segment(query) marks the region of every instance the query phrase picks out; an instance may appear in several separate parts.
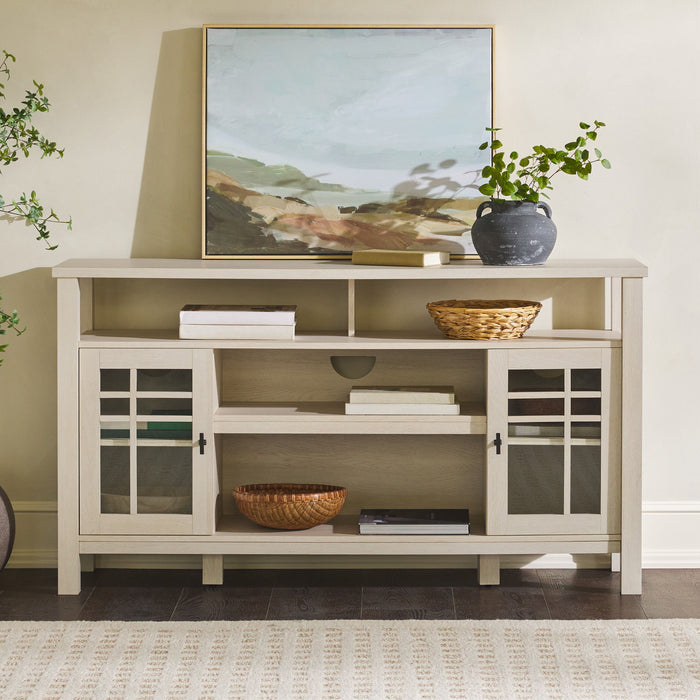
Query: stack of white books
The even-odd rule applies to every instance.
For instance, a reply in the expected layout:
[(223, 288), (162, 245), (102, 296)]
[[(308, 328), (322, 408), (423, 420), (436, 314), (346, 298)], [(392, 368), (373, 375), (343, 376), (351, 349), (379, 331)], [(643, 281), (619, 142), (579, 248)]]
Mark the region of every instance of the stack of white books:
[(349, 399), (345, 406), (347, 414), (376, 415), (423, 415), (427, 414), (442, 415), (459, 415), (460, 407), (455, 398), (454, 386), (368, 386), (366, 387), (353, 387), (349, 394)]
[(270, 339), (293, 340), (295, 335), (295, 323), (296, 305), (185, 305), (180, 312), (179, 336), (183, 339), (243, 339), (266, 340)]

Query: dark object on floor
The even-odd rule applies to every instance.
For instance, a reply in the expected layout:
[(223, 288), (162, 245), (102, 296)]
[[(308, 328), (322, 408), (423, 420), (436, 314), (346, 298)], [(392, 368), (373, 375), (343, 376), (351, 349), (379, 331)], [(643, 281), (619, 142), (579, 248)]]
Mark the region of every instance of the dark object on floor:
[(4, 568), (8, 561), (12, 551), (15, 537), (15, 520), (13, 508), (10, 500), (4, 490), (0, 487), (0, 571)]

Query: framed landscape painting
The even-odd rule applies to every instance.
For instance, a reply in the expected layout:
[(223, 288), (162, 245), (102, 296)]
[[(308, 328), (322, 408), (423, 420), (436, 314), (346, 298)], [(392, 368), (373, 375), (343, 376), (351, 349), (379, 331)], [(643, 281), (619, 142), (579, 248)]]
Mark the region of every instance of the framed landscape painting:
[(490, 162), (490, 152), (477, 149), (488, 137), (485, 129), (492, 126), (492, 79), (493, 27), (287, 26), (204, 26), (204, 55), (203, 258), (321, 257), (348, 258), (352, 251), (373, 248), (393, 250), (442, 250), (461, 257), (475, 254), (469, 234), (478, 204), (486, 199), (478, 191), (481, 169)]

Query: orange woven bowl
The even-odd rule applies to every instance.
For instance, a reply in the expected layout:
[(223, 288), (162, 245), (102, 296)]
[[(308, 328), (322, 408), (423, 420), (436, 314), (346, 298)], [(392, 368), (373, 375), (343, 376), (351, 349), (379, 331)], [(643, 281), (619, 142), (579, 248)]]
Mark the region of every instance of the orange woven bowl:
[(233, 491), (234, 499), (238, 508), (243, 515), (259, 525), (275, 529), (294, 530), (306, 529), (325, 523), (339, 513), (344, 503), (347, 493), (347, 488), (337, 486), (317, 484), (276, 483), (271, 484), (253, 484), (238, 486)]
[(542, 307), (541, 303), (534, 301), (503, 299), (496, 300), (447, 300), (428, 303), (427, 308), (437, 327), (450, 339), (492, 340), (520, 338), (528, 329)]

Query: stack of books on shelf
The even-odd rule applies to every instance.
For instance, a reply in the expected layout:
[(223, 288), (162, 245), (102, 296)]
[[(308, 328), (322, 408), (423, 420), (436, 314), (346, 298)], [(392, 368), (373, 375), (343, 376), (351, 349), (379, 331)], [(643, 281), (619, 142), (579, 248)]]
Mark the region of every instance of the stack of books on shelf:
[(458, 415), (460, 411), (460, 406), (455, 400), (454, 388), (450, 386), (369, 386), (365, 387), (353, 387), (349, 394), (349, 401), (345, 404), (346, 414), (367, 415), (423, 415), (427, 414), (440, 415)]
[(359, 520), (359, 528), (360, 534), (382, 534), (433, 535), (437, 534), (460, 535), (469, 535), (469, 509), (362, 509)]
[(185, 305), (180, 312), (179, 336), (183, 339), (223, 339), (266, 340), (270, 339), (293, 340), (295, 336), (295, 323), (296, 305), (260, 305), (256, 306), (240, 305)]

